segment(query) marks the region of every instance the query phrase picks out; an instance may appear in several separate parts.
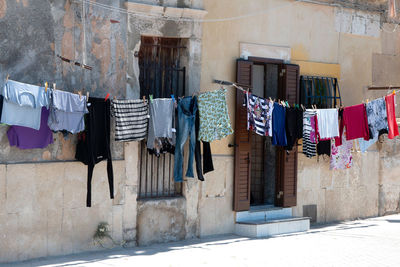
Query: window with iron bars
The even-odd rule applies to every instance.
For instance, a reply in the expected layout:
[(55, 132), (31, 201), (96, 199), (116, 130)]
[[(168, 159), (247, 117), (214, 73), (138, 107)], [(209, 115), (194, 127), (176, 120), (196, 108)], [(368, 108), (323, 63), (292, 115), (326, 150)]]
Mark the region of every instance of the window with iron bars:
[[(150, 94), (155, 98), (171, 98), (172, 93), (175, 97), (184, 96), (186, 92), (185, 83), (186, 70), (181, 61), (185, 61), (185, 40), (178, 38), (148, 37), (142, 36), (139, 57), (141, 97), (145, 95), (148, 100)], [(146, 141), (142, 141), (140, 151), (139, 188), (138, 199), (153, 198), (175, 197), (182, 195), (182, 183), (175, 183), (173, 177), (174, 155), (168, 153), (162, 154), (158, 157), (147, 152)]]
[(301, 103), (307, 107), (311, 107), (311, 105), (315, 105), (319, 108), (333, 108), (341, 106), (342, 104), (338, 81), (337, 82), (337, 78), (330, 77), (310, 76), (300, 76), (300, 93)]

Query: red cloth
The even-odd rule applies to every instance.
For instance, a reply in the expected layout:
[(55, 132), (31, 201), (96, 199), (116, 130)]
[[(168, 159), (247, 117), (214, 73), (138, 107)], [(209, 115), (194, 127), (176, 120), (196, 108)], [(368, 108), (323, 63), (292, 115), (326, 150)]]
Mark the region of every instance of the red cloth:
[(366, 112), (365, 104), (360, 104), (358, 105), (352, 106), (344, 108), (342, 118), (340, 122), (340, 137), (335, 139), (336, 146), (340, 146), (342, 144), (341, 139), (342, 141), (342, 135), (344, 127), (346, 127), (346, 140), (352, 140), (360, 138), (364, 138), (367, 142), (370, 138), (368, 124), (368, 120)]
[(388, 138), (391, 139), (399, 135), (398, 125), (397, 125), (395, 113), (395, 95), (393, 94), (390, 95), (385, 97), (386, 106), (387, 112), (387, 118), (388, 122), (389, 130)]

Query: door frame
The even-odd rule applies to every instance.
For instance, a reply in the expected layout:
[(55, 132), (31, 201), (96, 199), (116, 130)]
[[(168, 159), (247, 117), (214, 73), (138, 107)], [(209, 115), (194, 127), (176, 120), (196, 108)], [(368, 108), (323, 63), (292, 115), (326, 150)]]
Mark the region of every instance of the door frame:
[[(251, 145), (247, 128), (247, 110), (243, 107), (243, 103), (245, 94), (237, 89), (236, 101), (235, 128), (235, 161), (233, 211), (245, 211), (250, 209), (250, 194), (251, 178), (250, 171), (251, 165), (250, 156), (251, 151), (249, 147)], [(253, 65), (271, 64), (278, 65), (278, 99), (285, 99), (294, 103), (299, 103), (299, 78), (300, 70), (298, 65), (292, 64), (286, 64), (283, 60), (253, 57), (249, 57), (249, 60), (238, 59), (237, 62), (236, 78), (237, 84), (246, 88), (251, 89), (253, 76), (252, 69)], [(293, 150), (289, 155), (283, 148), (278, 148), (276, 165), (275, 206), (282, 207), (292, 207), (297, 205), (297, 149)]]
[[(276, 65), (278, 68), (277, 78), (278, 84), (277, 92), (278, 98), (284, 99), (283, 96), (284, 92), (283, 91), (283, 84), (282, 80), (280, 76), (282, 63), (283, 65), (285, 60), (269, 58), (253, 57), (249, 57), (247, 61), (251, 61), (255, 65), (262, 65), (266, 68), (267, 65)], [(281, 170), (280, 152), (281, 148), (277, 147), (276, 151), (275, 160), (275, 181), (274, 202), (274, 206), (277, 207), (278, 199), (277, 191), (279, 193), (281, 186), (281, 180), (280, 175), (283, 174)], [(252, 151), (251, 148), (252, 147), (251, 138), (250, 139), (250, 160)], [(251, 191), (251, 170), (250, 168), (250, 193)], [(257, 205), (252, 205), (255, 206)]]

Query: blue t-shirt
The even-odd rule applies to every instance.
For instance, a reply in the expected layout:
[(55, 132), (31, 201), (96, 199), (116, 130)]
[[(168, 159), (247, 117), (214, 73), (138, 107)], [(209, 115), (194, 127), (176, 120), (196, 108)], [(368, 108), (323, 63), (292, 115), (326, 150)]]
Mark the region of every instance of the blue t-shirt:
[(273, 130), (272, 139), (272, 144), (274, 145), (283, 146), (287, 146), (287, 142), (285, 126), (285, 108), (279, 104), (278, 103), (274, 103), (274, 107), (272, 115), (272, 132)]
[(49, 108), (49, 90), (45, 93), (45, 88), (34, 85), (31, 85), (10, 80), (4, 85), (2, 92), (4, 99), (1, 117), (1, 123), (32, 128), (36, 130), (40, 129), (42, 106)]

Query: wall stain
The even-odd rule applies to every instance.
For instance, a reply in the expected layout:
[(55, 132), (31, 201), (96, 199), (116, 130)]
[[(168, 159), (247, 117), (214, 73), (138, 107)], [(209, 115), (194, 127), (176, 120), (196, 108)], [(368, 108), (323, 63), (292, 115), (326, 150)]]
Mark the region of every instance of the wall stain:
[(7, 1), (5, 0), (0, 0), (0, 19), (4, 17), (6, 15), (7, 7)]

